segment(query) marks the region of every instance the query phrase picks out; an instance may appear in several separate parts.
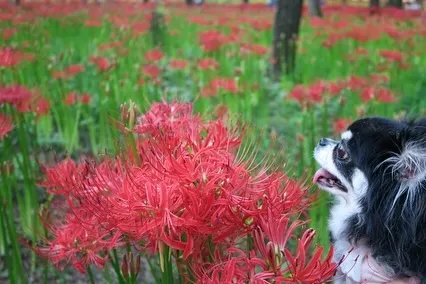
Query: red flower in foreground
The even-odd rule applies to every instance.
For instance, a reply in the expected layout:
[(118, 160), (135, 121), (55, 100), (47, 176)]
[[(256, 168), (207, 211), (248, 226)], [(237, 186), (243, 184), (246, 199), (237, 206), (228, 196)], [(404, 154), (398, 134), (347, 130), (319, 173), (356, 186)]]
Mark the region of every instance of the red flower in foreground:
[[(311, 259), (308, 251), (313, 235), (311, 230), (306, 231), (294, 253), (290, 252), (287, 241), (294, 237), (301, 222), (293, 220), (306, 210), (311, 200), (307, 196), (308, 190), (280, 172), (269, 171), (270, 166), (257, 165), (241, 151), (244, 131), (228, 127), (224, 120), (203, 121), (199, 115), (192, 114), (192, 104), (157, 103), (152, 105), (151, 109), (139, 118), (134, 129), (137, 140), (116, 157), (106, 157), (101, 162), (88, 161), (76, 164), (69, 159), (55, 167), (42, 169), (47, 177), (42, 184), (52, 193), (65, 199), (66, 214), (62, 223), (48, 227), (52, 235), (37, 252), (47, 258), (61, 268), (68, 263), (83, 272), (90, 263), (102, 267), (110, 250), (123, 245), (122, 239), (139, 249), (150, 250), (164, 256), (166, 246), (176, 254), (180, 254), (188, 267), (181, 272), (184, 278), (189, 277), (187, 271), (196, 276), (198, 283), (252, 283), (282, 278), (305, 283), (317, 283), (329, 279), (334, 271), (330, 252), (326, 260), (321, 261), (322, 249), (317, 249)], [(242, 251), (237, 245), (249, 235), (257, 240), (249, 252)], [(278, 264), (290, 263), (287, 268)]]
[(1, 140), (14, 128), (12, 124), (12, 119), (9, 117), (3, 114), (0, 114), (0, 140)]

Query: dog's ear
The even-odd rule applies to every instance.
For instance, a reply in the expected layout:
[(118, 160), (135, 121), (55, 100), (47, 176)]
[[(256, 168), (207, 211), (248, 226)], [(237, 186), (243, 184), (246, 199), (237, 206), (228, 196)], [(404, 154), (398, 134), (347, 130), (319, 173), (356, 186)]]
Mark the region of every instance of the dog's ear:
[(393, 173), (397, 173), (397, 177), (402, 181), (418, 180), (417, 181), (424, 179), (426, 176), (426, 149), (420, 145), (416, 145), (414, 142), (406, 144), (401, 154), (397, 155), (392, 159), (394, 163), (392, 169)]
[(415, 181), (420, 182), (426, 178), (426, 117), (420, 120), (408, 122), (409, 128), (402, 133), (400, 137), (403, 147), (400, 153), (394, 153), (395, 155), (388, 160), (392, 166), (392, 173), (396, 175), (401, 181)]

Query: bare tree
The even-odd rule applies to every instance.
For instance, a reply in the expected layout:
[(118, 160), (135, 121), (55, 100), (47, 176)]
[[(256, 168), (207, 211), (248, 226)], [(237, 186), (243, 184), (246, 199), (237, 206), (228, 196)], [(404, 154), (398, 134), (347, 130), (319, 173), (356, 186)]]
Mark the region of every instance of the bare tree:
[(309, 0), (308, 2), (308, 6), (310, 14), (310, 15), (318, 17), (322, 17), (321, 5), (321, 1), (319, 0)]
[(278, 0), (273, 33), (274, 34), (273, 45), (273, 63), (272, 68), (274, 79), (278, 81), (282, 73), (282, 68), (285, 64), (285, 74), (292, 74), (295, 69), (296, 61), (297, 41), (302, 14), (303, 0)]

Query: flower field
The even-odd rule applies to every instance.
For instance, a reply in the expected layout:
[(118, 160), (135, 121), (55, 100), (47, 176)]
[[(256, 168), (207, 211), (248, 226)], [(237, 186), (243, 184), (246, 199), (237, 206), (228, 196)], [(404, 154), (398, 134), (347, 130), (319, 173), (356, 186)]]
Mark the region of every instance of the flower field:
[(277, 81), (270, 77), (272, 33), (274, 10), (263, 4), (208, 4), (190, 7), (176, 3), (166, 3), (158, 9), (164, 22), (157, 23), (153, 4), (128, 4), (124, 3), (49, 5), (25, 4), (19, 8), (0, 2), (0, 264), (0, 282), (28, 283), (88, 283), (322, 283), (331, 279), (338, 264), (333, 262), (327, 225), (329, 197), (312, 186), (310, 180), (316, 167), (312, 152), (320, 137), (337, 135), (353, 120), (368, 115), (397, 118), (426, 116), (426, 15), (422, 12), (385, 8), (373, 13), (367, 8), (347, 6), (324, 6), (324, 18), (314, 18), (304, 13), (298, 47), (296, 72)]

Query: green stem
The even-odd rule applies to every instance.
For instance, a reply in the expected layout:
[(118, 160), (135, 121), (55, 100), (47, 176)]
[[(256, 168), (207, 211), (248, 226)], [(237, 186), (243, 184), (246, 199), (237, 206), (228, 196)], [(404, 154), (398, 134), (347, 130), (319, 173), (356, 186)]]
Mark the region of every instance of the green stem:
[(174, 283), (173, 278), (172, 264), (171, 261), (170, 250), (169, 246), (165, 245), (164, 244), (164, 248), (162, 252), (163, 256), (162, 257), (163, 264), (162, 277), (162, 283), (165, 284), (172, 284)]
[(87, 268), (88, 275), (90, 283), (93, 284), (95, 283), (94, 278), (92, 271), (90, 267), (90, 264)]

